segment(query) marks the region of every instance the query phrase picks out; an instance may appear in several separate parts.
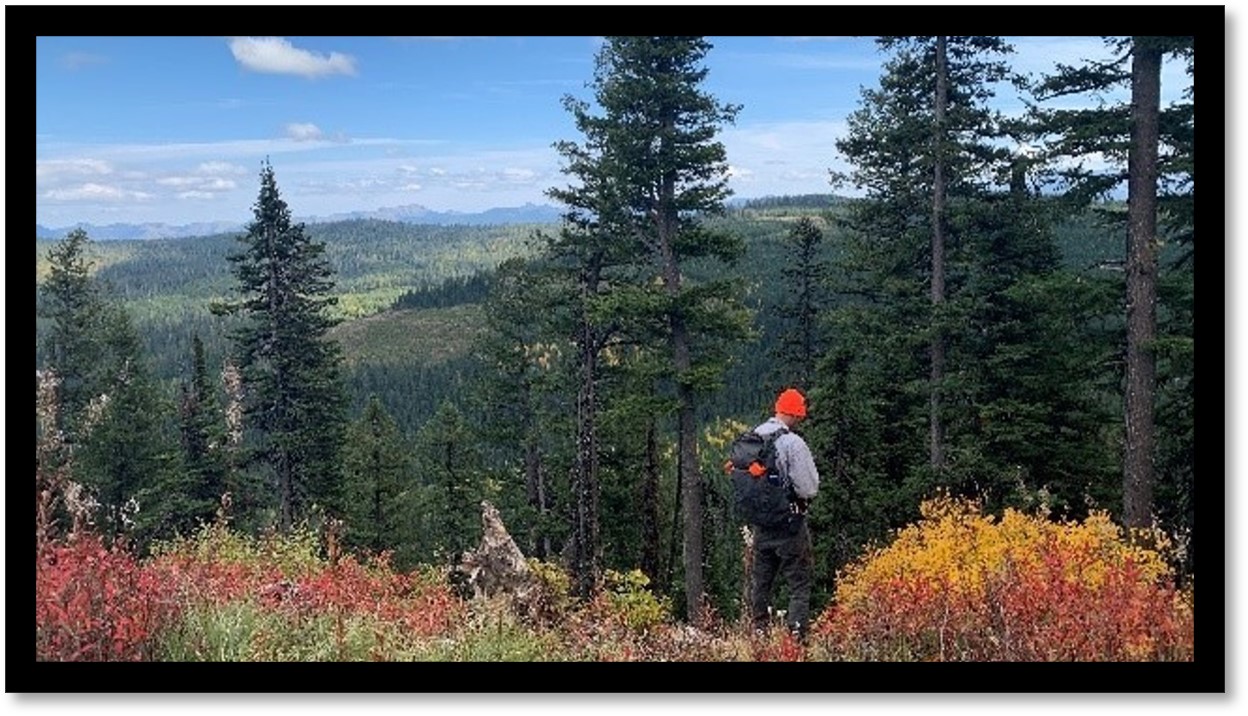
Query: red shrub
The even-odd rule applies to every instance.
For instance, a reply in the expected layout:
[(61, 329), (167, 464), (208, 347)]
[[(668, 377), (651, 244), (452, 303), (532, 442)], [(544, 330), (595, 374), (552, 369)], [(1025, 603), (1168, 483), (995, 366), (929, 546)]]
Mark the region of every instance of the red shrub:
[(36, 659), (52, 661), (140, 661), (149, 655), (152, 637), (175, 615), (177, 604), (155, 572), (140, 565), (129, 553), (118, 547), (106, 548), (98, 536), (80, 535), (63, 544), (47, 544), (36, 565)]

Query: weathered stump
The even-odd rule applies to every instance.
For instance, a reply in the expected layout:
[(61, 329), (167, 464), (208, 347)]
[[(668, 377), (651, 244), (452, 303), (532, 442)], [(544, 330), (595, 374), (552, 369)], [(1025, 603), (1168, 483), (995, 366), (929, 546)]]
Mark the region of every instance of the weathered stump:
[(465, 553), (459, 566), (472, 590), (474, 597), (490, 597), (503, 593), (520, 596), (530, 591), (536, 584), (536, 580), (529, 567), (526, 559), (506, 529), (496, 508), (487, 501), (482, 501), (483, 536), (479, 548)]
[(552, 600), (544, 584), (529, 566), (528, 561), (506, 529), (496, 508), (487, 501), (482, 501), (483, 536), (479, 548), (465, 553), (456, 569), (459, 579), (470, 590), (472, 599), (502, 602), (521, 618), (533, 622), (542, 622), (551, 618)]

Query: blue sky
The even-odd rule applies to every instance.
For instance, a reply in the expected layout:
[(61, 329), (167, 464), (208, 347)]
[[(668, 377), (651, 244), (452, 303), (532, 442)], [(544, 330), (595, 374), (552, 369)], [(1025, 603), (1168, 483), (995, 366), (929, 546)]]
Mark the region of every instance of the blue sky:
[[(261, 160), (270, 157), (281, 191), (297, 217), (415, 204), (439, 211), (464, 211), (547, 202), (545, 190), (568, 184), (552, 142), (581, 139), (560, 100), (568, 94), (588, 100), (598, 37), (72, 37), (40, 36), (36, 44), (36, 221), (53, 229), (74, 224), (222, 221), (244, 223), (256, 196)], [(862, 87), (875, 85), (883, 58), (868, 37), (711, 37), (706, 88), (720, 100), (744, 106), (735, 122), (719, 135), (727, 149), (736, 197), (829, 192), (828, 170), (844, 168), (832, 146), (858, 102)], [(1032, 73), (1052, 70), (1054, 62), (1105, 56), (1099, 39), (1088, 37), (1015, 37), (1015, 67)], [(1177, 67), (1168, 67), (1162, 83), (1166, 97), (1176, 97), (1185, 79)], [(1022, 103), (1003, 94), (998, 103), (1006, 112), (1019, 112)]]

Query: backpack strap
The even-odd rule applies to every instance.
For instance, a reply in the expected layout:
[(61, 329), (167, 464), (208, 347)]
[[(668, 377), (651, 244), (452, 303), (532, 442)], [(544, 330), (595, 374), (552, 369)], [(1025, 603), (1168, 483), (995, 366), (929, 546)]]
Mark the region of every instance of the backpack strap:
[(781, 424), (780, 427), (764, 436), (763, 437), (768, 444), (774, 456), (773, 460), (777, 469), (777, 475), (782, 481), (783, 485), (787, 487), (790, 493), (790, 500), (794, 494), (792, 489), (791, 482), (784, 476), (779, 474), (778, 455), (776, 444), (780, 437), (790, 432), (786, 425)]

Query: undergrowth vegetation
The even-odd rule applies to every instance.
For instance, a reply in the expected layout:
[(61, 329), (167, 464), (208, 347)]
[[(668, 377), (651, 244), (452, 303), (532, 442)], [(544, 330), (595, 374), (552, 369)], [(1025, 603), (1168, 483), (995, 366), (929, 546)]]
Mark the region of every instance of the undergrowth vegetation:
[(641, 571), (606, 572), (601, 588), (587, 601), (570, 596), (568, 575), (560, 566), (529, 559), (539, 595), (520, 611), (507, 595), (467, 598), (454, 590), (448, 568), (423, 567), (407, 572), (394, 569), (385, 553), (367, 558), (348, 554), (306, 526), (284, 535), (243, 536), (219, 520), (191, 536), (160, 544), (147, 559), (137, 559), (121, 545), (108, 546), (85, 530), (38, 544), (36, 572), (36, 660), (183, 661), (1190, 661), (1193, 657), (1192, 586), (1179, 590), (1155, 537), (1147, 548), (1099, 514), (1079, 523), (1059, 523), (1009, 510), (995, 519), (972, 503), (942, 498), (923, 503), (922, 519), (842, 571), (834, 601), (821, 613), (804, 645), (779, 628), (761, 635), (708, 609), (704, 624), (683, 624), (674, 617), (669, 599), (655, 594)]
[(925, 661), (1185, 661), (1193, 658), (1192, 590), (1179, 591), (1163, 555), (1167, 542), (1159, 535), (1127, 535), (1103, 513), (1095, 513), (1082, 522), (1057, 523), (1007, 509), (999, 520), (981, 513), (974, 504), (943, 498), (923, 503), (921, 522), (900, 531), (889, 545), (870, 552), (840, 575), (834, 603), (815, 624), (814, 632), (829, 654), (852, 660)]

